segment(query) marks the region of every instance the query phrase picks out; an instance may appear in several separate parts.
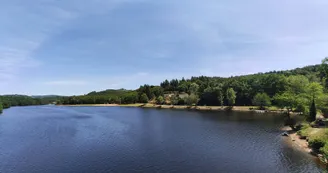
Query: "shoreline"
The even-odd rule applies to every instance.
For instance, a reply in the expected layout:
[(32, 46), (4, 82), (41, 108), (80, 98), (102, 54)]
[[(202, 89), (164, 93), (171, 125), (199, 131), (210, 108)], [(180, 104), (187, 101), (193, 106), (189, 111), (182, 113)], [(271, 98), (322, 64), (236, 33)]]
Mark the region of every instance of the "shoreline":
[(319, 153), (314, 151), (309, 145), (308, 141), (306, 139), (302, 139), (302, 137), (298, 134), (296, 133), (298, 132), (293, 130), (289, 127), (283, 127), (281, 130), (285, 131), (290, 135), (285, 138), (289, 140), (287, 142), (291, 147), (296, 148), (316, 158), (320, 161), (321, 164), (327, 165), (328, 163), (326, 159), (323, 155)]
[(228, 106), (197, 106), (177, 105), (164, 105), (150, 104), (136, 103), (134, 104), (87, 104), (67, 105), (56, 105), (59, 106), (78, 107), (134, 107), (147, 108), (166, 109), (190, 110), (207, 111), (232, 111), (247, 112), (266, 113), (279, 113), (281, 114), (285, 112), (277, 110), (275, 111), (265, 110), (255, 110), (256, 106), (233, 106), (232, 109)]

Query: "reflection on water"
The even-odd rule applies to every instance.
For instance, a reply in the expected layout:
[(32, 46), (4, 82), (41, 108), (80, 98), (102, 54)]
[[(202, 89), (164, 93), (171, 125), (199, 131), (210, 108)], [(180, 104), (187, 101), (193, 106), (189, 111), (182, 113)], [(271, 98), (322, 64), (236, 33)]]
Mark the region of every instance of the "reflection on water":
[(134, 108), (106, 107), (69, 107), (42, 106), (38, 107), (19, 107), (5, 110), (4, 116), (0, 116), (0, 172), (38, 172), (47, 173), (120, 172), (250, 172), (284, 172), (288, 173), (311, 172), (324, 172), (323, 168), (315, 158), (286, 144), (286, 140), (281, 135), (280, 128), (283, 124), (283, 117), (275, 115), (229, 112), (204, 112), (180, 110), (165, 110)]

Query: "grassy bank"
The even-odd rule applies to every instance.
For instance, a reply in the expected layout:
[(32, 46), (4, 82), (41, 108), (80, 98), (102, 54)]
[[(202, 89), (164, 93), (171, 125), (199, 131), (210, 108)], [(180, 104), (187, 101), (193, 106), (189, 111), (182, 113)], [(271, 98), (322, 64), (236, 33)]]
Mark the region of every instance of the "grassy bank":
[(302, 124), (302, 126), (301, 128), (296, 134), (298, 138), (298, 140), (303, 140), (303, 141), (307, 146), (310, 150), (311, 153), (319, 157), (321, 161), (327, 164), (328, 162), (328, 128), (320, 127), (313, 127), (308, 124)]

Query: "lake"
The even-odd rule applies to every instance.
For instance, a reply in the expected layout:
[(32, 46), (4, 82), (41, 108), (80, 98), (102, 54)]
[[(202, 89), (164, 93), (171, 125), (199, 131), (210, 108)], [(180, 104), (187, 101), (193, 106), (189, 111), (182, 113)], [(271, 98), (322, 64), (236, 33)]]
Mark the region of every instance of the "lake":
[(289, 173), (309, 172), (313, 173), (325, 171), (315, 158), (287, 144), (280, 129), (283, 125), (283, 120), (281, 116), (277, 115), (231, 112), (207, 112), (180, 110), (167, 110), (115, 107), (71, 107), (49, 106), (35, 106), (30, 107), (15, 107), (4, 111), (0, 118), (0, 173), (73, 173), (142, 172), (149, 173), (160, 172), (164, 173), (171, 172), (191, 173), (220, 172), (228, 173), (232, 172), (249, 173), (257, 172), (274, 173), (278, 172)]

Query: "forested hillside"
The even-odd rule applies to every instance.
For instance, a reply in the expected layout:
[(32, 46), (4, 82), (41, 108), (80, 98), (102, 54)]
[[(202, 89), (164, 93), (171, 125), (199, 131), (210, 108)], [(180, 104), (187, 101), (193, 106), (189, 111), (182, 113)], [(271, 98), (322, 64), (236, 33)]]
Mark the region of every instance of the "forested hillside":
[(328, 99), (324, 93), (326, 92), (326, 78), (328, 73), (327, 60), (326, 58), (321, 65), (316, 65), (284, 71), (276, 71), (240, 76), (235, 76), (226, 78), (222, 77), (209, 77), (203, 76), (197, 77), (193, 77), (189, 79), (179, 79), (165, 80), (158, 86), (144, 85), (134, 91), (121, 89), (119, 90), (109, 90), (98, 92), (94, 92), (81, 96), (63, 97), (59, 103), (64, 104), (95, 104), (114, 103), (118, 104), (139, 103), (144, 103), (151, 102), (159, 104), (186, 105), (203, 105), (212, 106), (217, 105), (234, 106), (232, 105), (245, 106), (255, 105), (263, 108), (266, 106), (273, 105), (298, 111), (305, 112), (309, 112), (309, 106), (313, 101), (317, 101), (320, 108), (325, 111), (326, 103), (326, 99), (328, 105)]
[(38, 105), (42, 105), (51, 103), (59, 99), (59, 97), (55, 96), (57, 97), (33, 97), (22, 95), (2, 95), (4, 96), (0, 96), (0, 111), (1, 113), (3, 108), (4, 109), (14, 106), (23, 106)]

